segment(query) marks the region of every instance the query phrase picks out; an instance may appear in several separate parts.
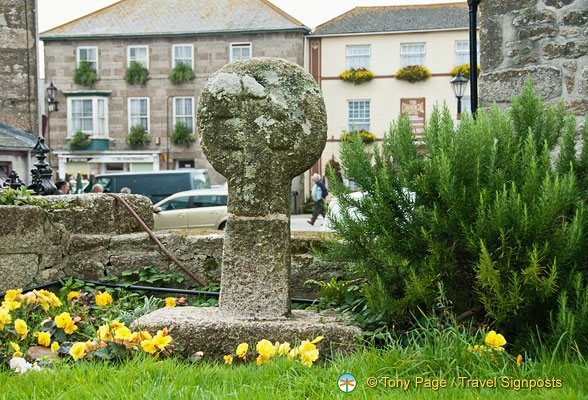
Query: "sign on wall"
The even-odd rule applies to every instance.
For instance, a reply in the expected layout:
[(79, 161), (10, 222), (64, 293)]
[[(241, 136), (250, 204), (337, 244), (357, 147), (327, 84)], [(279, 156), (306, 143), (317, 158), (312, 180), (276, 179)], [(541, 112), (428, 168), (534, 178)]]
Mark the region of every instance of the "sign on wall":
[(422, 136), (424, 132), (425, 118), (425, 98), (400, 98), (400, 111), (402, 115), (408, 115), (410, 122), (416, 137), (414, 138), (418, 141), (422, 141)]

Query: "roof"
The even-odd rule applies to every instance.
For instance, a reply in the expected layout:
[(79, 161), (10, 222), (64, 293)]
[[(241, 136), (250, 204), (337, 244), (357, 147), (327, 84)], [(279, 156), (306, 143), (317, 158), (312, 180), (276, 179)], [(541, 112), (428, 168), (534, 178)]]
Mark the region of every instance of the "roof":
[(0, 150), (24, 150), (29, 151), (33, 149), (36, 144), (37, 137), (34, 135), (3, 123), (0, 123)]
[(94, 38), (136, 36), (163, 36), (243, 32), (298, 30), (309, 32), (310, 29), (266, 0), (123, 0), (92, 13), (44, 32), (40, 36), (42, 40), (54, 40), (74, 38)]
[(357, 7), (339, 16), (316, 27), (311, 35), (330, 35), (355, 33), (423, 31), (469, 29), (469, 9), (466, 1), (458, 3), (452, 3), (421, 5), (395, 6)]

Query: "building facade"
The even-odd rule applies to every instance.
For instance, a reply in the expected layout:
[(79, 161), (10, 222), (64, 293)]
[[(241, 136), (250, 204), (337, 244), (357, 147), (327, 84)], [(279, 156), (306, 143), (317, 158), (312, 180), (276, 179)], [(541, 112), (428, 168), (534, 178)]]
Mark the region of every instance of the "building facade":
[[(468, 8), (466, 3), (457, 3), (411, 6), (358, 7), (317, 27), (307, 39), (307, 68), (319, 84), (324, 94), (328, 119), (328, 142), (321, 159), (311, 171), (325, 174), (326, 164), (331, 159), (338, 160), (341, 137), (352, 130), (364, 130), (373, 134), (376, 140), (381, 140), (392, 122), (401, 114), (408, 114), (417, 140), (421, 140), (424, 124), (431, 114), (434, 106), (446, 104), (455, 116), (457, 109), (457, 101), (451, 87), (451, 70), (460, 65), (469, 64)], [(431, 74), (430, 78), (412, 83), (401, 79), (396, 75), (399, 70), (412, 64), (426, 67)], [(364, 69), (373, 73), (373, 79), (357, 85), (350, 81), (342, 80), (339, 75), (352, 69)], [(469, 96), (467, 92), (462, 101), (462, 111), (466, 113), (469, 109)]]
[[(173, 143), (171, 136), (180, 121), (194, 134), (197, 104), (201, 88), (209, 76), (229, 62), (252, 57), (279, 57), (303, 65), (304, 51), (304, 36), (309, 29), (265, 0), (197, 0), (190, 2), (178, 0), (124, 0), (84, 17), (40, 34), (45, 46), (45, 74), (47, 83), (52, 82), (58, 89), (59, 112), (51, 113), (49, 143), (57, 160), (51, 162), (58, 167), (59, 177), (80, 172), (84, 175), (111, 172), (160, 170), (183, 168), (208, 168), (213, 185), (223, 183), (224, 179), (206, 160), (197, 139), (189, 145)], [(73, 79), (76, 68), (84, 61), (97, 72), (97, 80), (89, 87), (75, 83)], [(144, 85), (126, 83), (125, 74), (133, 61), (148, 70), (149, 78)], [(133, 148), (127, 142), (127, 135), (134, 126), (141, 126), (152, 139), (145, 145)], [(194, 78), (179, 84), (172, 83), (169, 75), (181, 63), (194, 73)], [(70, 143), (78, 131), (93, 141), (84, 148), (73, 150)]]

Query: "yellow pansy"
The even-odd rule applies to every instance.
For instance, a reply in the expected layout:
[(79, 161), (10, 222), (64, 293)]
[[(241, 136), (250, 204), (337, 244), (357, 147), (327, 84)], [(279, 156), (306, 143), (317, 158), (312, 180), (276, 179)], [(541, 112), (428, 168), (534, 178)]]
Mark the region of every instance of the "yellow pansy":
[(243, 358), (246, 356), (248, 349), (248, 344), (246, 343), (242, 343), (237, 347), (236, 351), (236, 355)]
[(517, 366), (521, 366), (523, 362), (523, 358), (519, 353), (517, 356), (516, 363), (517, 361)]
[(176, 305), (175, 299), (172, 297), (167, 297), (165, 300), (166, 306), (164, 307), (175, 307)]
[(160, 349), (164, 349), (165, 347), (171, 343), (172, 339), (170, 336), (163, 336), (159, 334), (152, 338), (152, 343)]
[(306, 341), (303, 341), (299, 347), (299, 353), (304, 353), (306, 352), (315, 350), (316, 348), (315, 344), (305, 340)]
[(321, 336), (318, 336), (318, 337), (314, 339), (311, 343), (314, 344), (318, 343), (325, 337)]
[(51, 344), (51, 350), (53, 353), (57, 352), (60, 347), (59, 343), (56, 341)]
[(69, 353), (74, 359), (75, 360), (83, 358), (84, 354), (85, 344), (80, 342), (74, 344), (71, 348)]
[(506, 341), (502, 334), (498, 334), (493, 330), (486, 335), (485, 342), (488, 346), (496, 347), (500, 347), (506, 345)]
[(20, 347), (18, 344), (11, 342), (10, 343), (12, 348), (14, 352), (11, 358), (22, 357), (23, 353), (20, 351)]
[(269, 357), (267, 354), (263, 354), (259, 353), (261, 354), (257, 357), (257, 364), (258, 366), (263, 364), (269, 362)]
[(55, 319), (56, 326), (59, 328), (64, 328), (73, 321), (69, 313), (65, 312), (64, 312), (55, 317)]
[(77, 298), (79, 294), (79, 292), (75, 291), (70, 291), (67, 296), (67, 300), (68, 302), (75, 298)]
[(104, 308), (108, 305), (112, 303), (112, 299), (111, 295), (107, 292), (103, 292), (105, 293), (100, 293), (95, 296), (96, 304), (102, 308)]
[(233, 359), (232, 355), (227, 355), (223, 357), (225, 361), (225, 364), (227, 364), (231, 365), (233, 360)]
[(150, 340), (145, 340), (141, 342), (141, 346), (144, 350), (146, 352), (150, 354), (152, 354), (156, 352), (157, 350), (157, 346)]
[(301, 362), (305, 365), (311, 367), (313, 362), (317, 360), (319, 356), (319, 352), (317, 348), (314, 350), (308, 351), (302, 354), (301, 355)]
[(17, 309), (21, 307), (21, 303), (20, 302), (12, 301), (3, 301), (2, 304), (2, 308), (7, 309), (5, 310), (11, 311)]
[(10, 324), (12, 320), (11, 316), (8, 310), (4, 309), (5, 308), (0, 308), (0, 330), (4, 329), (4, 324)]
[(100, 326), (97, 331), (97, 336), (100, 340), (104, 340), (107, 341), (112, 339), (109, 326), (105, 324), (105, 325)]
[(16, 332), (20, 335), (26, 336), (28, 329), (27, 325), (25, 321), (21, 319), (17, 319), (16, 321), (15, 319), (14, 325)]
[(283, 342), (285, 343), (280, 344), (277, 350), (278, 355), (282, 356), (286, 354), (290, 351), (290, 344), (287, 342)]
[(50, 346), (51, 340), (51, 335), (47, 332), (37, 332), (36, 334), (38, 342), (41, 346), (48, 347)]
[(296, 349), (292, 349), (288, 354), (288, 358), (291, 359), (292, 359), (298, 356), (299, 352), (297, 348)]
[(130, 339), (132, 332), (128, 328), (123, 326), (115, 331), (115, 339), (123, 340)]
[(276, 351), (275, 347), (272, 343), (267, 340), (263, 339), (257, 344), (256, 349), (260, 354), (261, 355), (267, 356), (267, 358), (270, 358), (275, 356)]
[(65, 333), (67, 334), (71, 334), (79, 328), (72, 322), (69, 322), (64, 328)]
[(17, 296), (21, 294), (22, 293), (22, 289), (17, 289), (19, 290), (8, 290), (5, 295), (3, 299), (7, 302), (12, 302), (16, 300)]

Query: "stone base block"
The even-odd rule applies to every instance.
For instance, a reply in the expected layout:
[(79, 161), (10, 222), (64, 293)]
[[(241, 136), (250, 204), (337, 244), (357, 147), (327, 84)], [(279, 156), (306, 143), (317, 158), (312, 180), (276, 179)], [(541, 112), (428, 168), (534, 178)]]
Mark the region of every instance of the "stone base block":
[(327, 316), (309, 311), (293, 310), (290, 318), (271, 320), (242, 320), (222, 313), (218, 308), (208, 307), (175, 307), (173, 308), (162, 308), (140, 318), (132, 324), (132, 329), (146, 330), (153, 334), (166, 327), (173, 339), (184, 346), (184, 355), (188, 355), (198, 351), (204, 352), (205, 357), (219, 357), (229, 354), (233, 354), (240, 343), (247, 342), (254, 351), (256, 343), (262, 339), (266, 339), (272, 342), (289, 342), (292, 346), (304, 340), (311, 340), (320, 335), (325, 336), (320, 345), (321, 358), (330, 356), (334, 350), (347, 354), (352, 353), (358, 345), (361, 330), (353, 326), (347, 326), (345, 322), (335, 321), (335, 315)]

